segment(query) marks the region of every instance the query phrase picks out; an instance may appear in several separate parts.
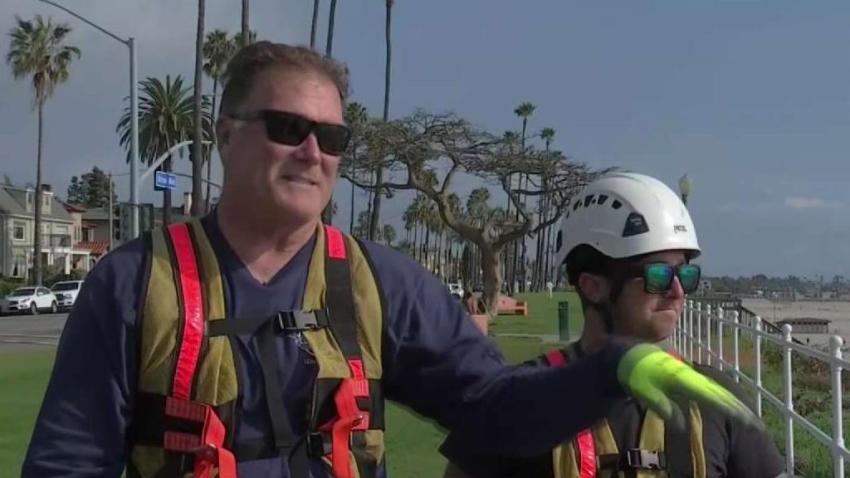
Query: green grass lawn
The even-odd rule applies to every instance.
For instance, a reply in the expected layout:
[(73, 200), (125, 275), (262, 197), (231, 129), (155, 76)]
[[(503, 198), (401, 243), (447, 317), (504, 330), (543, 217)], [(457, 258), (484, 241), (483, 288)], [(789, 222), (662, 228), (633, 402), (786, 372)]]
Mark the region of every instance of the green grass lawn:
[[(52, 365), (53, 356), (52, 352), (0, 353), (0, 420), (0, 478), (17, 476)], [(577, 298), (573, 293), (560, 292), (551, 299), (545, 294), (529, 294), (521, 297), (529, 302), (529, 317), (509, 316), (498, 317), (490, 327), (491, 337), (511, 363), (517, 363), (535, 356), (558, 345), (544, 342), (537, 336), (553, 336), (558, 334), (557, 306), (559, 301), (570, 302), (570, 330), (572, 338), (576, 339), (580, 333), (583, 319)], [(388, 469), (392, 476), (408, 478), (441, 476), (446, 461), (436, 451), (444, 436), (444, 432), (430, 421), (421, 418), (403, 407), (390, 403), (386, 410), (387, 432), (386, 436)], [(805, 476), (831, 476), (831, 463), (828, 451), (808, 437), (806, 432), (798, 427), (796, 431), (797, 458)], [(765, 403), (765, 420), (774, 439), (783, 448), (782, 420), (769, 406)], [(823, 429), (828, 431), (828, 408), (809, 416)], [(772, 371), (765, 371), (765, 385), (772, 390), (778, 389), (779, 376)]]
[(45, 352), (36, 352), (0, 353), (0, 426), (0, 478), (20, 476), (19, 472), (32, 429), (53, 363), (54, 351)]

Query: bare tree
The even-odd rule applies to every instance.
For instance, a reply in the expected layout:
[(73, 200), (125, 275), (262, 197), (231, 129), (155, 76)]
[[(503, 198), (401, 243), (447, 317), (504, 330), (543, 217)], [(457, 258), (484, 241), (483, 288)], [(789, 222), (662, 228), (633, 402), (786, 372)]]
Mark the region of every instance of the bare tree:
[[(467, 241), (474, 243), (481, 254), (485, 302), (489, 313), (494, 316), (501, 284), (500, 257), (507, 245), (544, 229), (558, 219), (575, 193), (595, 175), (584, 165), (572, 161), (559, 151), (516, 150), (501, 138), (475, 128), (465, 120), (453, 114), (434, 114), (419, 110), (412, 116), (388, 123), (374, 123), (369, 138), (369, 156), (381, 159), (388, 172), (387, 180), (379, 184), (366, 184), (348, 173), (370, 166), (368, 160), (358, 165), (341, 167), (344, 176), (359, 187), (381, 191), (392, 190), (415, 190), (434, 202), (442, 222)], [(461, 212), (457, 200), (452, 198), (452, 185), (461, 174), (473, 175), (488, 185), (502, 188), (519, 214), (518, 219), (504, 214), (494, 214), (484, 220), (474, 220)], [(551, 217), (542, 222), (526, 209), (524, 203), (549, 195)], [(528, 175), (528, 187), (511, 189), (510, 176), (519, 174)]]

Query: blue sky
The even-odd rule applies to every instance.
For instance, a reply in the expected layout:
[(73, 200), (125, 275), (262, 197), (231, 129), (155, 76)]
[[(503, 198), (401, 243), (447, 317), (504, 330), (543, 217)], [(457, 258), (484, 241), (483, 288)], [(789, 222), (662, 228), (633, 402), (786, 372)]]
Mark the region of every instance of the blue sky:
[[(846, 186), (850, 171), (850, 49), (850, 3), (843, 1), (645, 1), (637, 2), (397, 0), (395, 8), (391, 116), (399, 117), (420, 106), (433, 111), (453, 111), (496, 133), (520, 126), (512, 111), (523, 100), (538, 105), (529, 125), (533, 132), (548, 125), (556, 130), (556, 145), (574, 159), (596, 167), (619, 166), (659, 177), (672, 186), (685, 171), (695, 180), (691, 206), (704, 253), (702, 263), (709, 274), (748, 274), (846, 275), (850, 269), (850, 193)], [(71, 80), (61, 87), (46, 111), (45, 179), (64, 194), (70, 176), (97, 166), (117, 173), (127, 171), (114, 129), (128, 87), (126, 48), (58, 10), (32, 0), (4, 0), (0, 6), (0, 50), (5, 58), (13, 15), (48, 14), (75, 27), (70, 40), (83, 50), (83, 58), (74, 64)], [(139, 76), (192, 75), (196, 2), (156, 0), (65, 0), (65, 4), (120, 34), (136, 36), (139, 46)], [(334, 55), (350, 64), (355, 98), (379, 114), (383, 96), (383, 1), (338, 3)], [(4, 63), (0, 70), (0, 170), (19, 182), (34, 181), (36, 118), (31, 111), (29, 85), (13, 82)], [(262, 38), (286, 42), (307, 43), (312, 3), (308, 1), (252, 0), (252, 24)], [(238, 29), (239, 1), (207, 0), (207, 28)], [(407, 198), (401, 194), (387, 204), (386, 221), (399, 222)], [(341, 222), (347, 224), (349, 200), (339, 200)], [(348, 185), (341, 181), (337, 194), (348, 198)], [(126, 194), (126, 177), (119, 182), (119, 193)], [(323, 0), (322, 20), (330, 2)]]

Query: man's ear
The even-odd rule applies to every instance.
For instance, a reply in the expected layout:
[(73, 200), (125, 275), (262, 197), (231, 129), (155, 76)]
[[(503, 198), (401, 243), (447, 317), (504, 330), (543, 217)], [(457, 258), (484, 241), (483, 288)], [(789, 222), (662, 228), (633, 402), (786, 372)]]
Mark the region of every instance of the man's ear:
[(228, 148), (231, 134), (234, 123), (227, 118), (223, 117), (219, 117), (217, 121), (216, 120), (215, 130), (219, 155), (224, 162), (226, 156), (225, 152)]
[(585, 299), (594, 304), (599, 304), (605, 302), (609, 296), (610, 292), (610, 286), (608, 281), (601, 276), (587, 272), (583, 272), (579, 275), (578, 282), (578, 287)]

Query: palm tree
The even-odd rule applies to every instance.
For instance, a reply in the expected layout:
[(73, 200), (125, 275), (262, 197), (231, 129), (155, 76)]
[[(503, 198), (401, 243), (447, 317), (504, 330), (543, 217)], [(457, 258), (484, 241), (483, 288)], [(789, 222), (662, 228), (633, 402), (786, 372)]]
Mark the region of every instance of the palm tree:
[(310, 42), (309, 46), (312, 50), (315, 46), (315, 43), (317, 28), (319, 10), (320, 4), (320, 0), (314, 0), (311, 25)]
[[(363, 142), (368, 124), (368, 114), (366, 108), (361, 104), (356, 102), (352, 102), (346, 105), (345, 115), (344, 115), (346, 123), (352, 130), (351, 146), (348, 153), (350, 156), (350, 172), (352, 179), (355, 175), (356, 167), (358, 159), (358, 153)], [(355, 187), (353, 181), (351, 184), (351, 206), (349, 232), (351, 233), (354, 229), (355, 207)]]
[[(385, 86), (383, 112), (383, 121), (388, 123), (390, 92), (391, 68), (391, 27), (392, 9), (394, 5), (394, 0), (386, 0), (385, 33), (386, 54), (385, 69)], [(381, 198), (380, 189), (375, 191), (372, 202), (370, 226), (370, 237), (377, 233), (377, 227), (380, 216)], [(383, 168), (381, 163), (379, 162), (376, 169), (376, 185), (382, 184), (383, 180)]]
[[(522, 102), (513, 112), (522, 119), (522, 127), (520, 140), (521, 146), (521, 154), (526, 154), (525, 142), (528, 118), (533, 114), (536, 108), (531, 102)], [(520, 290), (525, 290), (525, 271), (526, 247), (525, 236), (521, 241), (521, 252), (519, 255), (517, 250), (520, 244), (516, 242), (514, 244), (514, 275), (517, 271), (517, 260), (521, 266), (520, 283)], [(522, 188), (523, 175), (520, 174), (518, 180), (518, 187)], [(519, 220), (520, 215), (518, 210), (516, 213), (516, 219)], [(528, 178), (526, 175), (526, 186), (528, 182)], [(524, 200), (522, 206), (525, 207)], [(514, 277), (514, 283), (517, 277)]]
[(472, 190), (467, 198), (466, 209), (466, 213), (470, 218), (474, 225), (479, 226), (484, 223), (487, 218), (489, 211), (488, 201), (490, 197), (490, 191), (486, 188), (483, 187)]
[(198, 216), (205, 213), (202, 178), (204, 157), (202, 153), (203, 130), (202, 109), (203, 92), (202, 88), (203, 78), (203, 55), (205, 11), (205, 0), (198, 0), (198, 13), (196, 37), (196, 43), (193, 100), (193, 143), (192, 150), (193, 154), (192, 169), (192, 188), (191, 215)]
[(428, 198), (421, 194), (417, 194), (414, 199), (408, 207), (405, 214), (413, 224), (414, 230), (414, 257), (422, 263), (424, 246), (423, 245), (426, 234), (420, 231), (426, 227), (427, 209)]
[[(409, 204), (403, 215), (404, 226), (409, 235), (411, 230), (413, 231), (412, 250), (412, 257), (416, 259), (416, 248), (418, 236), (418, 228), (419, 222), (417, 216), (416, 205), (416, 201), (414, 201)], [(407, 240), (410, 240), (409, 236)]]
[(397, 233), (394, 227), (390, 224), (384, 224), (382, 231), (382, 237), (386, 245), (391, 247), (397, 236)]
[[(328, 23), (328, 28), (326, 44), (326, 57), (332, 57), (333, 36), (336, 5), (336, 0), (331, 0)], [(332, 194), (329, 203), (323, 210), (322, 215), (322, 219), (325, 224), (331, 224), (333, 215), (329, 209), (331, 201), (333, 203), (333, 196)], [(315, 16), (317, 15), (318, 1), (314, 0), (314, 25), (315, 27)]]
[[(552, 226), (548, 226), (544, 232), (544, 239), (542, 244), (543, 254), (543, 267), (540, 282), (542, 287), (545, 283), (551, 280), (550, 271), (550, 251), (552, 231)], [(554, 139), (555, 131), (553, 128), (547, 127), (541, 130), (540, 136), (545, 145), (545, 150), (548, 154), (550, 150), (550, 146)], [(544, 219), (548, 219), (549, 215), (549, 209), (550, 205), (548, 196), (543, 196), (544, 205), (543, 210)], [(548, 190), (546, 184), (544, 184), (544, 190)]]
[[(507, 246), (503, 255), (501, 256), (503, 273), (508, 291), (513, 292), (514, 277), (516, 249), (516, 242), (513, 248)], [(511, 131), (505, 131), (503, 135), (502, 141), (506, 149), (513, 154), (519, 146), (520, 139), (518, 133)], [(514, 188), (513, 181), (513, 176), (507, 176), (507, 185), (506, 192), (510, 195)], [(509, 218), (513, 205), (510, 196), (507, 199), (505, 213)], [(515, 217), (519, 218), (519, 212), (517, 209)]]
[(252, 41), (250, 33), (249, 12), (249, 0), (242, 0), (241, 17), (241, 47), (245, 47), (249, 45)]
[[(483, 187), (472, 190), (467, 198), (465, 215), (469, 218), (471, 224), (478, 227), (482, 226), (492, 215), (492, 211), (488, 203), (490, 196), (490, 192), (487, 188)], [(481, 274), (481, 256), (479, 248), (473, 242), (469, 249), (468, 257), (469, 267), (466, 272), (471, 276), (467, 279), (473, 283), (478, 281)]]
[(355, 236), (363, 239), (368, 231), (369, 219), (367, 211), (361, 211), (358, 216), (354, 234)]
[[(178, 74), (172, 82), (171, 76), (166, 76), (165, 83), (156, 78), (147, 78), (141, 82), (141, 89), (139, 101), (139, 153), (141, 160), (149, 164), (176, 144), (190, 138), (194, 130), (194, 99), (190, 93), (190, 88), (183, 86), (183, 79)], [(115, 130), (120, 134), (120, 144), (128, 149), (130, 140), (130, 109), (126, 106), (124, 112)], [(171, 195), (169, 190), (163, 190), (163, 223), (167, 225), (171, 219)], [(202, 118), (207, 136), (212, 136), (211, 116), (209, 112), (209, 101), (205, 98), (201, 109), (206, 111)], [(162, 169), (167, 172), (172, 170), (172, 158), (168, 158), (164, 163)]]
[(525, 149), (525, 145), (526, 133), (528, 118), (535, 112), (536, 106), (529, 102), (522, 102), (514, 111), (515, 114), (522, 119), (522, 131), (520, 139), (522, 151), (526, 150)]
[(332, 56), (333, 40), (334, 29), (335, 15), (337, 0), (331, 0), (328, 21), (328, 27), (326, 45), (326, 56), (330, 57)]
[(33, 101), (33, 108), (37, 110), (37, 119), (38, 123), (33, 247), (33, 273), (37, 286), (42, 284), (41, 250), (42, 180), (43, 150), (43, 109), (47, 99), (51, 97), (58, 85), (68, 80), (70, 73), (70, 65), (76, 55), (78, 59), (81, 55), (80, 49), (65, 44), (66, 37), (71, 32), (71, 28), (65, 24), (55, 24), (49, 19), (45, 20), (40, 14), (31, 21), (26, 21), (16, 16), (17, 26), (10, 31), (11, 41), (6, 60), (11, 67), (13, 77), (17, 80), (27, 77), (31, 78), (34, 96)]
[[(225, 31), (218, 29), (208, 32), (203, 47), (203, 54), (205, 61), (203, 67), (204, 73), (210, 77), (213, 81), (213, 88), (211, 112), (212, 116), (212, 123), (215, 124), (217, 113), (216, 107), (217, 95), (217, 87), (225, 72), (227, 64), (237, 49), (238, 41), (238, 37), (230, 39)], [(211, 157), (207, 157), (206, 161), (207, 165), (207, 181), (205, 198), (206, 200), (205, 204), (208, 209), (211, 199), (210, 195), (211, 165), (212, 167)]]

